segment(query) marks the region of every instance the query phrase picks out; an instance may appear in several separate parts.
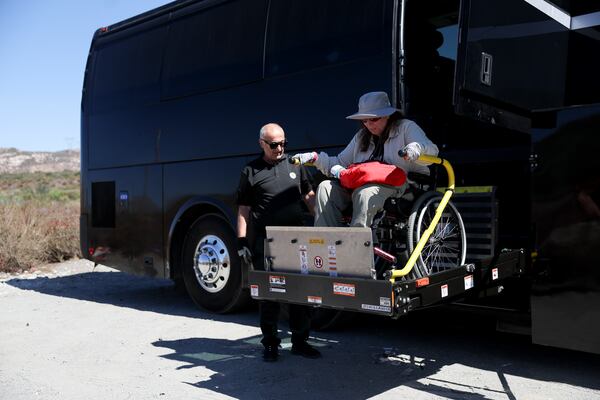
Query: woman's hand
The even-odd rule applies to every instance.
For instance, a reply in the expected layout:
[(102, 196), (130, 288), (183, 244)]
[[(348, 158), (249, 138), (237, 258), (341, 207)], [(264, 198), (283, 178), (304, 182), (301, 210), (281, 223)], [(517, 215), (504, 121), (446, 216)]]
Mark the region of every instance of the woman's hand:
[(420, 150), (420, 146), (415, 142), (407, 144), (401, 151), (400, 149), (399, 155), (405, 160), (412, 161), (416, 161), (419, 157), (421, 152)]
[(339, 179), (340, 175), (340, 173), (346, 169), (343, 166), (339, 165), (335, 165), (331, 168), (330, 172), (333, 177), (337, 179)]

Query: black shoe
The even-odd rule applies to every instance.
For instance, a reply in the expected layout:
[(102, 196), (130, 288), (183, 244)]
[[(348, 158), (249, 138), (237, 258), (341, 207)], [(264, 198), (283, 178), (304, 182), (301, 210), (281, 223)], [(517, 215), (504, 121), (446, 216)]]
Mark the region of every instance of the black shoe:
[(267, 362), (273, 362), (278, 360), (279, 353), (278, 350), (278, 346), (276, 345), (267, 345), (264, 347), (263, 354), (263, 360)]
[(306, 342), (302, 342), (297, 344), (293, 344), (291, 349), (291, 353), (295, 355), (299, 355), (308, 358), (315, 359), (321, 357), (321, 353), (316, 349)]

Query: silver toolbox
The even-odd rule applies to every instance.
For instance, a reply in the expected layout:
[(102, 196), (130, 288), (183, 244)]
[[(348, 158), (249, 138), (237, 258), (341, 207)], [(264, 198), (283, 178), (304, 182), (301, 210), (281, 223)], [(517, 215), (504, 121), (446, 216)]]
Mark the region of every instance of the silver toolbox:
[(271, 271), (318, 275), (327, 275), (335, 277), (349, 277), (374, 278), (374, 258), (371, 229), (354, 227), (294, 227), (266, 226), (267, 238), (265, 242), (265, 264)]

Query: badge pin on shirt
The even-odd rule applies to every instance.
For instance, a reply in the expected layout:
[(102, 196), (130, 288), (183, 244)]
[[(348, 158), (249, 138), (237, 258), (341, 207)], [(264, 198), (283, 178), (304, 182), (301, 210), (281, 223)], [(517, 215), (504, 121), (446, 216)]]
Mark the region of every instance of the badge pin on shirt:
[(289, 175), (291, 179), (296, 179), (296, 175), (297, 176), (295, 172), (290, 172)]

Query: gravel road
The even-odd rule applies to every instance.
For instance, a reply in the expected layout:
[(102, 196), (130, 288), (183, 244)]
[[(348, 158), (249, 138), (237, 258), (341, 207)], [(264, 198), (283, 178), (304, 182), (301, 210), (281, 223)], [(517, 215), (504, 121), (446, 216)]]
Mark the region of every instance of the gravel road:
[(323, 352), (323, 359), (307, 360), (290, 354), (289, 334), (285, 337), (280, 362), (263, 363), (256, 309), (231, 315), (217, 315), (197, 310), (186, 296), (178, 293), (170, 282), (128, 275), (84, 261), (71, 261), (46, 267), (36, 272), (18, 276), (0, 275), (0, 399), (232, 399), (466, 399), (600, 399), (600, 356), (530, 345), (527, 337), (495, 333), (492, 321), (445, 310), (423, 311), (398, 321), (362, 316), (356, 326), (333, 332), (315, 332), (310, 341)]

